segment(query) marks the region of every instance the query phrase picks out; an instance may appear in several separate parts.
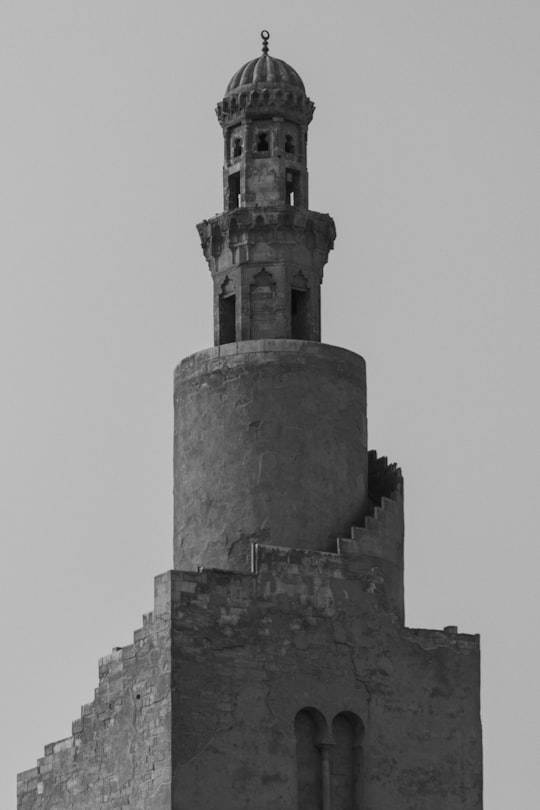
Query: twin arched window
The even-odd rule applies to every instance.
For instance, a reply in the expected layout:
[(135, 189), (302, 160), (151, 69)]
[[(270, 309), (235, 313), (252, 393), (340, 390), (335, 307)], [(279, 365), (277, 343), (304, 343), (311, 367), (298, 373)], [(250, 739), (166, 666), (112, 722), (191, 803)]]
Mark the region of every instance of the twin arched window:
[(295, 721), (298, 799), (297, 806), (298, 810), (362, 810), (362, 744), (364, 728), (362, 722), (358, 716), (348, 711), (337, 714), (334, 718), (330, 727), (322, 714), (316, 709), (309, 707), (298, 712)]

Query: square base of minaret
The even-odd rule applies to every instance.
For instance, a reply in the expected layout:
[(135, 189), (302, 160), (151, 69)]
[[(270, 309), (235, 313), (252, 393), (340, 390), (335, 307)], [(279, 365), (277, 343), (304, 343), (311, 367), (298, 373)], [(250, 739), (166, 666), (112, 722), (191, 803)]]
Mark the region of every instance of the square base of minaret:
[(134, 643), (101, 660), (99, 685), (93, 702), (84, 707), (69, 739), (47, 746), (36, 768), (19, 775), (18, 810), (95, 810), (99, 807), (135, 810), (292, 810), (482, 810), (482, 781), (478, 637), (456, 633), (454, 627), (442, 631), (406, 629), (386, 599), (384, 577), (343, 554), (260, 546), (253, 548), (253, 571), (246, 573), (210, 569), (197, 572), (171, 571), (157, 577), (155, 610), (135, 634)]

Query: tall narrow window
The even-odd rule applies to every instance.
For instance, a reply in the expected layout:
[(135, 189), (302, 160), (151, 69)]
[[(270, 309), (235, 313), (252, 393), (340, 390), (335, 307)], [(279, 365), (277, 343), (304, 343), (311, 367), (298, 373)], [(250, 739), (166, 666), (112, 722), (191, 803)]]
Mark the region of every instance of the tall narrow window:
[(332, 810), (361, 810), (362, 804), (361, 794), (362, 790), (361, 780), (362, 772), (362, 750), (361, 746), (363, 726), (359, 718), (351, 712), (337, 714), (332, 725), (332, 734), (334, 742), (332, 753)]
[(291, 289), (291, 339), (306, 340), (311, 338), (309, 327), (309, 290)]
[(251, 340), (258, 339), (272, 338), (275, 334), (276, 308), (276, 284), (271, 274), (263, 268), (254, 278), (250, 288), (250, 336)]
[(220, 345), (228, 343), (235, 342), (236, 338), (236, 295), (221, 295), (219, 299), (219, 341)]
[(285, 139), (285, 152), (290, 154), (294, 154), (295, 152), (295, 148), (293, 136), (289, 134), (286, 134)]
[(236, 157), (241, 156), (242, 152), (242, 140), (239, 138), (235, 138), (233, 144), (233, 157)]
[(240, 172), (235, 172), (230, 174), (228, 179), (229, 187), (228, 207), (230, 211), (239, 207), (240, 187)]
[(286, 170), (286, 191), (285, 198), (287, 204), (292, 206), (300, 204), (300, 172), (292, 170)]
[(318, 744), (318, 735), (317, 718), (314, 710), (305, 709), (296, 714), (295, 725), (298, 801), (297, 806), (298, 810), (322, 810), (322, 777), (321, 754)]
[(257, 152), (264, 152), (269, 151), (268, 132), (259, 132), (257, 138)]

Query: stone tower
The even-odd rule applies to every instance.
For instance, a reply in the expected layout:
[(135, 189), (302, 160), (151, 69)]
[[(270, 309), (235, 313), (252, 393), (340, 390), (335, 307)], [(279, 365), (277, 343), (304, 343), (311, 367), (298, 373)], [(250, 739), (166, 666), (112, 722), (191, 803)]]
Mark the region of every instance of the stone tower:
[(130, 644), (101, 659), (95, 697), (74, 723), (71, 737), (48, 745), (36, 768), (18, 775), (18, 810), (182, 810), (482, 810), (482, 759), (479, 705), (479, 639), (448, 627), (443, 630), (411, 629), (404, 625), (403, 582), (403, 485), (400, 469), (367, 448), (365, 365), (361, 356), (320, 342), (320, 291), (324, 266), (336, 235), (332, 218), (308, 208), (307, 133), (314, 108), (295, 69), (268, 54), (268, 34), (263, 32), (263, 54), (244, 65), (232, 78), (216, 111), (224, 134), (224, 213), (197, 226), (214, 286), (214, 347), (182, 360), (175, 374), (174, 491), (174, 569), (155, 579), (155, 605)]

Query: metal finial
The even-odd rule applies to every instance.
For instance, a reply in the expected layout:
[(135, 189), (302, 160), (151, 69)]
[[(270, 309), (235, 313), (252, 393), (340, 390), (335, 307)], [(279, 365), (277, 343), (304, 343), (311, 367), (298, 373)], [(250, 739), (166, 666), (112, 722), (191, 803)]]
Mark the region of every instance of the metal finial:
[(262, 51), (265, 56), (268, 52), (268, 41), (270, 37), (270, 33), (266, 30), (262, 30), (261, 33), (261, 37), (263, 41)]

